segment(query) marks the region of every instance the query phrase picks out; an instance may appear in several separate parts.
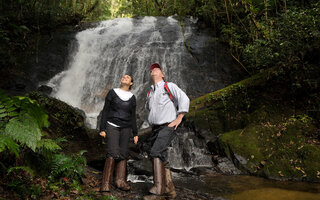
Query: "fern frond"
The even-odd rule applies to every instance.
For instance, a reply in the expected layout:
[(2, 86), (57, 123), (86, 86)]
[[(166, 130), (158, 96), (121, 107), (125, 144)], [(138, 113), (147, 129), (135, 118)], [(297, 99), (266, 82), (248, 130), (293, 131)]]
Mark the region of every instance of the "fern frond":
[(7, 102), (8, 101), (10, 101), (10, 98), (7, 96), (9, 95), (7, 95), (2, 91), (0, 89), (0, 100), (1, 104), (3, 104)]
[(14, 171), (21, 170), (22, 170), (28, 173), (33, 177), (35, 173), (34, 172), (30, 167), (26, 166), (15, 166), (17, 167), (12, 167), (8, 169), (7, 173), (8, 175)]
[(56, 138), (55, 141), (58, 145), (59, 144), (63, 142), (67, 142), (68, 140), (63, 137), (62, 138), (58, 137), (60, 138)]
[(19, 98), (21, 101), (21, 109), (25, 110), (27, 113), (35, 119), (36, 119), (40, 128), (45, 127), (49, 127), (48, 115), (47, 115), (42, 107), (34, 100), (32, 100), (28, 97), (16, 97)]
[(0, 152), (4, 151), (7, 148), (17, 156), (19, 155), (19, 145), (14, 142), (11, 138), (5, 135), (1, 134), (0, 135)]
[(80, 157), (81, 156), (88, 151), (86, 150), (81, 150), (79, 153)]
[(40, 139), (42, 140), (38, 141), (37, 146), (38, 149), (44, 149), (50, 151), (54, 151), (61, 150), (61, 148), (54, 140), (50, 139)]
[(78, 154), (70, 156), (69, 156), (62, 154), (56, 154), (53, 159), (52, 161), (51, 176), (53, 178), (64, 176), (71, 178), (80, 178), (83, 174), (83, 167), (86, 163), (86, 159), (82, 156)]
[(38, 141), (40, 141), (42, 134), (37, 122), (33, 117), (26, 113), (18, 118), (14, 118), (10, 120), (5, 129), (5, 134), (13, 139), (30, 148), (34, 151), (36, 149)]
[(0, 134), (4, 134), (5, 126), (6, 126), (6, 122), (1, 120), (0, 121)]

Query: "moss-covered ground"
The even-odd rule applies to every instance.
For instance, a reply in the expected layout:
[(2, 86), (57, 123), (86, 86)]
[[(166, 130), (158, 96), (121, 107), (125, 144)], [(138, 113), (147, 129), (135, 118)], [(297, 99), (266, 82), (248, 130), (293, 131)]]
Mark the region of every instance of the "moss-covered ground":
[(319, 181), (320, 177), (320, 144), (314, 139), (309, 137), (314, 131), (318, 131), (316, 127), (303, 116), (299, 118), (292, 117), (278, 123), (264, 123), (248, 126), (243, 129), (236, 130), (225, 133), (219, 137), (219, 142), (226, 153), (231, 159), (232, 153), (242, 156), (247, 162), (241, 167), (250, 173), (272, 178), (281, 179), (291, 179), (302, 180)]

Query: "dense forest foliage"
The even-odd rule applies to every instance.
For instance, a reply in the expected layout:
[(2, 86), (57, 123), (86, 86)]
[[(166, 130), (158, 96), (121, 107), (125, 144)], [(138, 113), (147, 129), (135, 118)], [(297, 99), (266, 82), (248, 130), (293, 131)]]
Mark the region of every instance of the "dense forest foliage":
[[(320, 3), (316, 0), (5, 0), (0, 0), (0, 73), (4, 74), (19, 69), (20, 56), (23, 51), (37, 51), (39, 38), (43, 34), (49, 34), (61, 26), (70, 25), (78, 25), (84, 22), (90, 22), (120, 17), (161, 16), (168, 16), (177, 14), (181, 19), (187, 16), (197, 17), (204, 26), (211, 28), (214, 36), (227, 45), (230, 54), (248, 76), (248, 77), (270, 68), (274, 73), (286, 73), (287, 83), (293, 92), (305, 90), (310, 92), (304, 95), (314, 95), (314, 91), (318, 88), (318, 81), (315, 73), (319, 73), (320, 53)], [(19, 197), (24, 198), (39, 195), (45, 188), (54, 192), (64, 188), (66, 192), (79, 188), (80, 180), (85, 162), (81, 152), (76, 155), (63, 155), (59, 143), (66, 141), (62, 138), (53, 141), (46, 134), (45, 129), (49, 126), (47, 113), (39, 105), (28, 97), (9, 97), (1, 91), (0, 96), (0, 174), (2, 178), (0, 185), (9, 183), (8, 188), (16, 192)], [(319, 110), (318, 95), (315, 95), (312, 104), (314, 110)], [(45, 186), (40, 184), (42, 178), (47, 180)]]
[(249, 74), (253, 74), (257, 72), (261, 69), (265, 69), (276, 65), (281, 66), (285, 65), (314, 63), (319, 61), (317, 57), (320, 48), (319, 39), (320, 9), (320, 5), (318, 1), (296, 1), (258, 0), (254, 1), (250, 0), (155, 0), (134, 0), (132, 1), (120, 1), (119, 14), (128, 14), (133, 16), (156, 15), (160, 15), (165, 16), (177, 14), (182, 17), (185, 16), (193, 16), (197, 17), (211, 27), (215, 32), (216, 36), (229, 45), (230, 49), (230, 53), (234, 58)]

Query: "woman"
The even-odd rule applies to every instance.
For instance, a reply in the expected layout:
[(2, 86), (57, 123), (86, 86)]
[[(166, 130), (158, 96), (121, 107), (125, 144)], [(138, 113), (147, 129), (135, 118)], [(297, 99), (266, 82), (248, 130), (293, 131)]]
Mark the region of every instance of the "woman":
[(122, 190), (130, 190), (130, 186), (126, 180), (126, 159), (128, 151), (128, 145), (131, 133), (133, 132), (135, 145), (138, 141), (136, 119), (136, 98), (130, 91), (133, 84), (133, 78), (128, 75), (124, 75), (121, 79), (121, 84), (120, 88), (113, 89), (109, 91), (105, 99), (105, 104), (102, 112), (102, 116), (100, 126), (100, 135), (105, 138), (107, 138), (107, 153), (100, 192), (110, 192), (115, 162), (116, 164), (116, 178), (115, 182), (117, 187)]

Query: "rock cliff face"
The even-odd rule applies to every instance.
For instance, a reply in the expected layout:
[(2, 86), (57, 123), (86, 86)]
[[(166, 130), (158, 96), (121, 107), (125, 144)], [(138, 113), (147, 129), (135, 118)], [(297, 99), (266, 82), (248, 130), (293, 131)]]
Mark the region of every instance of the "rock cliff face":
[[(75, 40), (75, 35), (77, 31), (74, 27), (69, 26), (65, 26), (60, 28), (53, 32), (52, 31), (50, 35), (46, 34), (35, 36), (34, 35), (34, 39), (36, 48), (28, 51), (23, 52), (23, 54), (18, 56), (20, 61), (18, 66), (14, 69), (10, 69), (0, 74), (0, 88), (4, 90), (8, 93), (14, 95), (23, 95), (31, 91), (35, 91), (40, 86), (38, 85), (47, 81), (55, 75), (65, 69), (67, 63), (69, 58), (67, 55), (69, 54), (69, 50), (73, 48), (72, 45), (75, 44), (71, 41)], [(50, 88), (48, 88), (44, 91), (50, 92)]]

